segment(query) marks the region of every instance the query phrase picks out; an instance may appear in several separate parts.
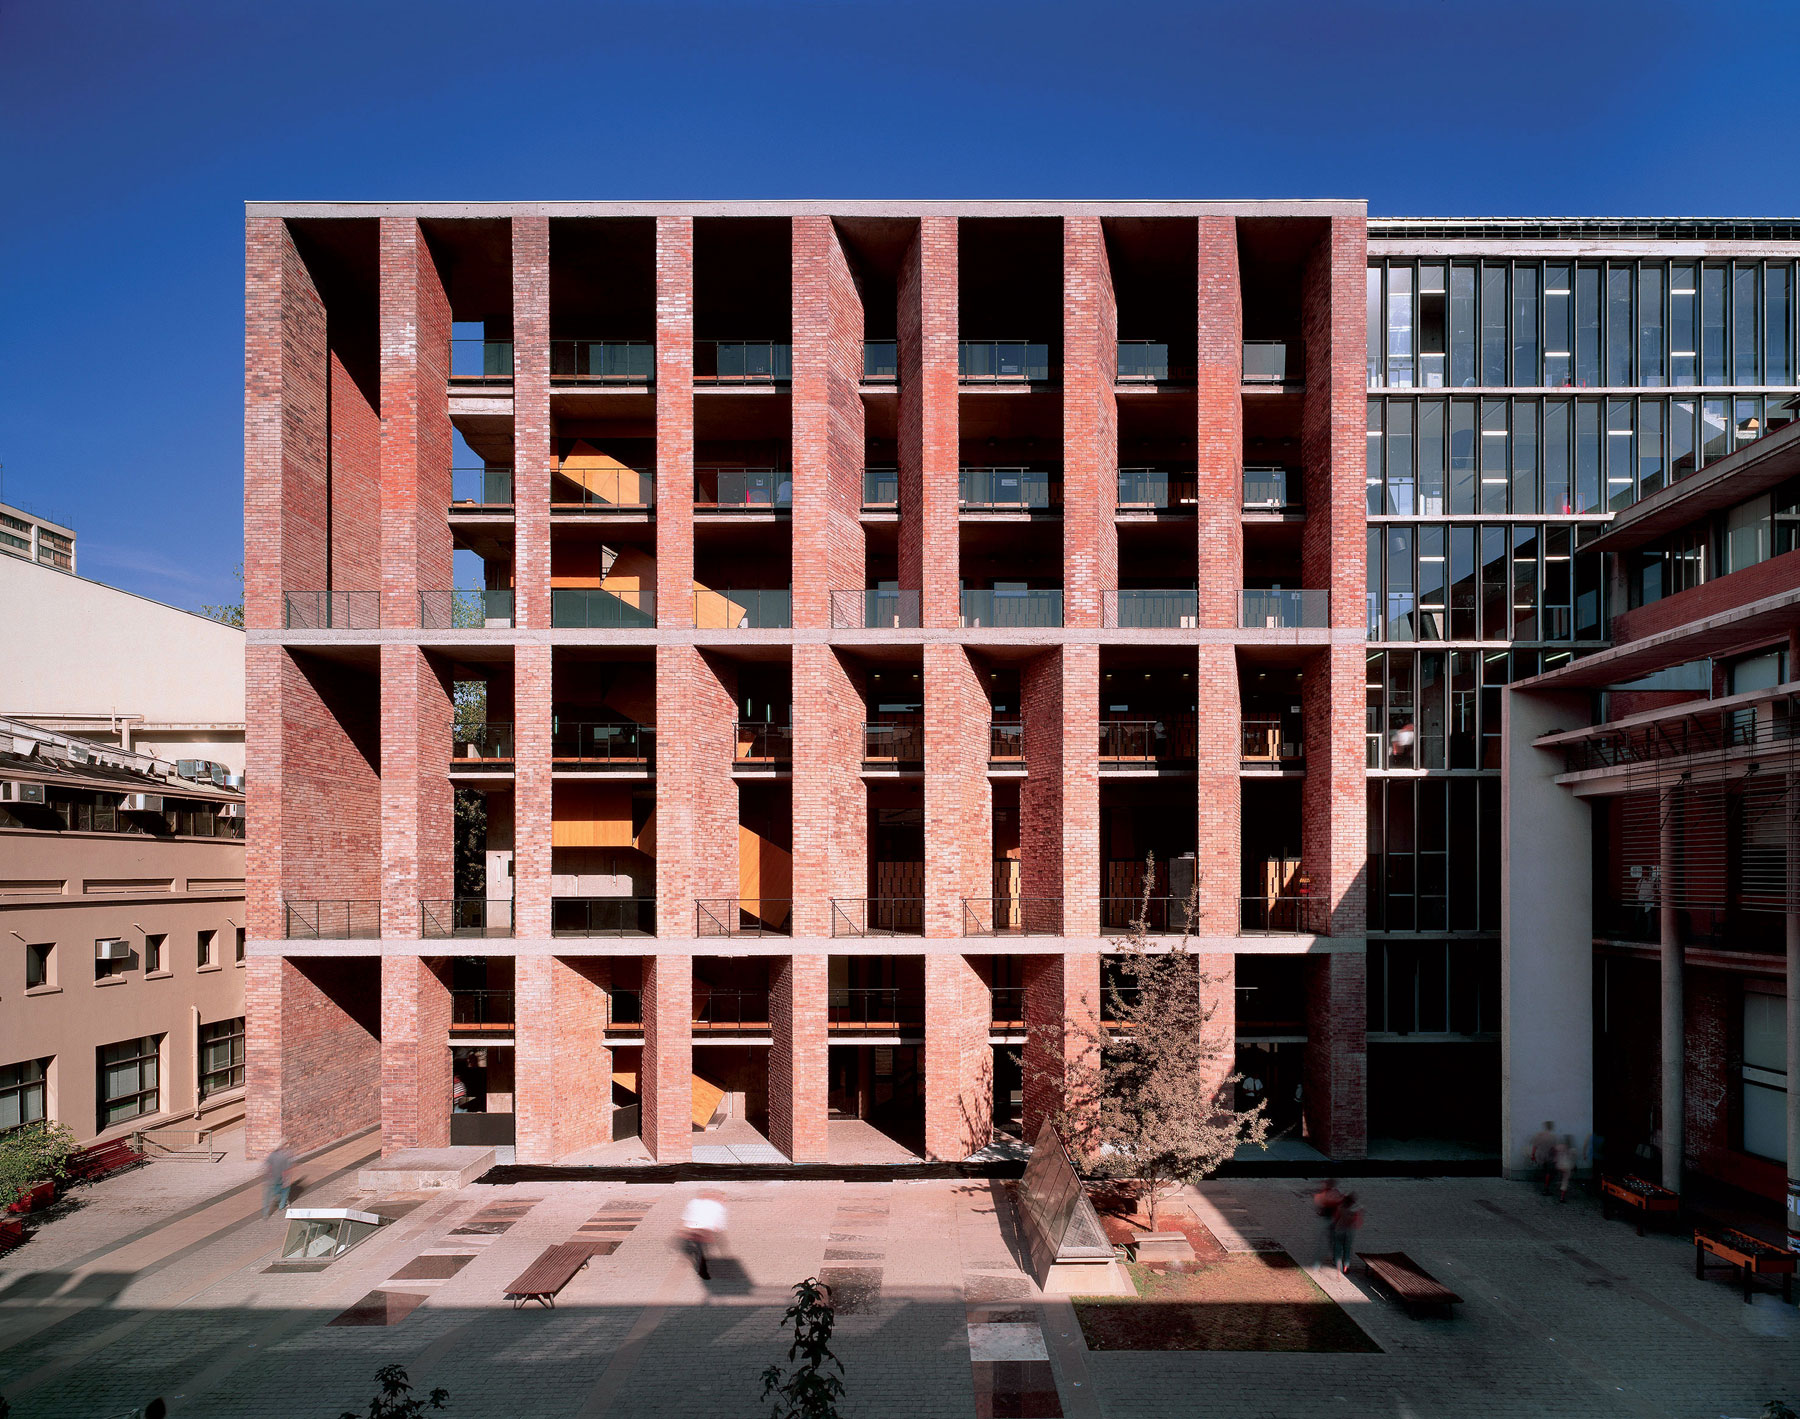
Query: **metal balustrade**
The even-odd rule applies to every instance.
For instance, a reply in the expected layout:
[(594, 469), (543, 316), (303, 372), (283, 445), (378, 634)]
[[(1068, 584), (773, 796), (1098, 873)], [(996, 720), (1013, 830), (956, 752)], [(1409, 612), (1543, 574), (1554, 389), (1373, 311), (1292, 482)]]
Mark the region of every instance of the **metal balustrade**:
[(867, 383), (896, 383), (898, 376), (898, 356), (897, 341), (865, 341), (863, 345), (864, 358), (862, 380)]
[(696, 899), (695, 937), (738, 937), (787, 936), (791, 934), (792, 901), (788, 899), (756, 898), (732, 898), (728, 899)]
[(562, 628), (613, 629), (649, 629), (655, 626), (655, 595), (652, 589), (614, 590), (600, 588), (553, 588), (551, 592), (552, 627)]
[(1197, 508), (1197, 474), (1192, 470), (1171, 470), (1149, 467), (1120, 467), (1117, 472), (1117, 507), (1119, 511), (1141, 510), (1194, 512)]
[(697, 980), (693, 988), (692, 1030), (696, 1034), (715, 1034), (768, 1033), (771, 1028), (769, 991), (765, 990), (713, 990)]
[(1048, 510), (1061, 504), (1061, 477), (1059, 473), (1026, 467), (964, 467), (959, 470), (959, 503), (962, 510), (1019, 511)]
[(515, 593), (512, 588), (463, 588), (443, 590), (422, 590), (418, 593), (420, 605), (420, 628), (428, 630), (489, 629), (505, 629), (513, 626)]
[(736, 721), (734, 765), (746, 767), (772, 766), (792, 763), (792, 729), (790, 725), (761, 721), (741, 721)]
[(966, 628), (1051, 628), (1063, 625), (1063, 593), (1061, 589), (974, 589), (961, 592), (961, 623)]
[(513, 934), (513, 903), (510, 899), (456, 898), (452, 899), (424, 899), (420, 900), (421, 922), (420, 936), (426, 939), (472, 938), (510, 938)]
[(897, 1034), (922, 1032), (926, 1006), (921, 989), (892, 987), (833, 987), (828, 990), (827, 1013), (828, 1032), (840, 1034)]
[(509, 467), (486, 466), (477, 468), (452, 468), (451, 473), (451, 499), (448, 511), (452, 514), (504, 510), (510, 510), (513, 503), (513, 470)]
[(830, 592), (831, 625), (835, 629), (907, 629), (920, 627), (921, 621), (921, 593), (916, 590), (890, 589), (834, 590)]
[(1275, 896), (1260, 895), (1240, 898), (1239, 935), (1285, 935), (1322, 934), (1327, 931), (1329, 919), (1328, 903), (1323, 897)]
[(897, 507), (898, 499), (898, 469), (893, 467), (865, 467), (863, 477), (863, 508), (868, 509), (883, 509)]
[(628, 721), (574, 721), (557, 718), (552, 728), (552, 755), (553, 759), (581, 763), (604, 763), (636, 766), (649, 764), (654, 758), (655, 727)]
[(990, 726), (990, 763), (1022, 764), (1024, 760), (1023, 721), (1013, 720), (993, 720)]
[(922, 715), (863, 723), (863, 760), (864, 767), (893, 767), (922, 765), (924, 758), (924, 731)]
[(286, 591), (284, 595), (284, 624), (287, 629), (374, 630), (381, 626), (380, 592), (376, 591)]
[(656, 935), (656, 900), (649, 897), (554, 897), (551, 903), (552, 935), (560, 937), (611, 937), (634, 936), (652, 937)]
[(1020, 986), (995, 986), (991, 991), (990, 1024), (995, 1027), (1004, 1026), (1022, 1027), (1026, 1022), (1024, 988)]
[(605, 1030), (608, 1035), (641, 1035), (643, 1031), (642, 999), (640, 991), (614, 988), (608, 991), (609, 1006)]
[(509, 381), (513, 378), (514, 345), (511, 340), (491, 340), (480, 337), (455, 337), (450, 340), (450, 361), (449, 378), (453, 380), (488, 381), (492, 382)]
[(1117, 351), (1117, 381), (1121, 383), (1164, 383), (1170, 380), (1169, 346), (1164, 342), (1133, 340), (1119, 340)]
[(1050, 346), (1046, 343), (1006, 340), (959, 340), (959, 380), (973, 384), (1036, 383), (1047, 382), (1050, 378)]
[(1105, 590), (1102, 595), (1102, 624), (1108, 628), (1171, 628), (1192, 629), (1198, 627), (1198, 593), (1189, 589), (1133, 589)]
[(1189, 918), (1189, 898), (1172, 896), (1104, 897), (1101, 902), (1100, 930), (1104, 933), (1128, 934), (1141, 918), (1148, 933), (1153, 935), (1182, 934), (1198, 928), (1199, 920)]
[(1243, 341), (1242, 382), (1247, 385), (1283, 385), (1299, 382), (1302, 366), (1300, 345), (1295, 341), (1259, 339)]
[(585, 382), (643, 385), (654, 384), (655, 375), (655, 346), (649, 341), (610, 341), (557, 338), (550, 341), (550, 378), (554, 380), (577, 380)]
[(1098, 725), (1099, 739), (1098, 758), (1103, 761), (1152, 763), (1193, 762), (1196, 757), (1196, 722), (1193, 714), (1177, 713), (1154, 719), (1136, 720), (1114, 719), (1104, 720)]
[(1245, 589), (1239, 592), (1239, 626), (1243, 629), (1327, 629), (1329, 625), (1329, 593), (1323, 590)]
[(1260, 767), (1281, 768), (1301, 765), (1305, 756), (1302, 729), (1298, 719), (1291, 716), (1285, 720), (1279, 717), (1242, 718), (1240, 728), (1240, 759), (1243, 764)]
[(290, 900), (284, 901), (284, 937), (295, 940), (374, 940), (381, 936), (381, 904), (379, 900)]
[(1242, 505), (1245, 510), (1268, 511), (1288, 511), (1299, 507), (1300, 479), (1295, 471), (1279, 466), (1246, 466), (1243, 472), (1243, 496)]
[(626, 467), (588, 468), (565, 466), (552, 471), (550, 499), (552, 514), (573, 515), (592, 515), (647, 512), (655, 506), (655, 478), (652, 470)]
[(462, 764), (509, 762), (515, 758), (515, 743), (512, 723), (489, 720), (478, 724), (458, 725), (453, 728), (453, 753), (452, 768)]
[(1062, 899), (1049, 897), (963, 898), (963, 936), (982, 937), (1028, 935), (1060, 935), (1062, 931)]
[(707, 589), (694, 592), (694, 624), (697, 629), (754, 629), (787, 628), (791, 626), (791, 588), (754, 588), (750, 589)]
[(924, 900), (920, 898), (832, 898), (832, 937), (863, 937), (922, 936), (924, 924)]
[(698, 383), (731, 384), (778, 384), (792, 382), (792, 349), (790, 343), (769, 341), (694, 341), (694, 380)]
[(450, 1027), (453, 1032), (465, 1032), (510, 1030), (514, 1027), (516, 998), (514, 989), (452, 989), (451, 994), (451, 1010)]
[(792, 471), (776, 468), (700, 467), (695, 470), (694, 505), (697, 510), (724, 512), (788, 512), (792, 505)]

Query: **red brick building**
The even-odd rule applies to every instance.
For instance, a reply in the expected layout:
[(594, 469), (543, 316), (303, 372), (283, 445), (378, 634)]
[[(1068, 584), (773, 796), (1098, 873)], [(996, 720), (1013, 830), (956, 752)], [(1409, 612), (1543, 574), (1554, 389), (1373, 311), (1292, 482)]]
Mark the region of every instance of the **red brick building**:
[(251, 1147), (308, 1146), (379, 1121), (385, 1148), (515, 1140), (520, 1161), (557, 1160), (635, 1129), (657, 1159), (689, 1158), (697, 1123), (737, 1113), (794, 1161), (823, 1160), (831, 1116), (862, 1116), (924, 1156), (958, 1159), (988, 1144), (995, 1121), (1035, 1130), (1101, 996), (1105, 957), (1148, 885), (1156, 934), (1190, 931), (1277, 1123), (1340, 1159), (1365, 1154), (1365, 372), (1368, 246), (1361, 202), (871, 203), (251, 204), (247, 226), (246, 409)]

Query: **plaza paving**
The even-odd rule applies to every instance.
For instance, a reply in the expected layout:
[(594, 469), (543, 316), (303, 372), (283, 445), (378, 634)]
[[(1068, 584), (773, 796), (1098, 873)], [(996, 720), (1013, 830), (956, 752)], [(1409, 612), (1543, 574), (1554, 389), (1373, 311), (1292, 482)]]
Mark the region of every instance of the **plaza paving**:
[[(764, 1416), (757, 1375), (785, 1354), (779, 1316), (795, 1279), (830, 1271), (846, 1304), (833, 1346), (845, 1363), (849, 1414), (862, 1418), (1037, 1413), (1077, 1416), (1435, 1416), (1439, 1415), (1752, 1416), (1773, 1396), (1800, 1405), (1800, 1320), (1771, 1296), (1745, 1306), (1732, 1283), (1694, 1280), (1691, 1248), (1677, 1236), (1638, 1236), (1585, 1199), (1561, 1206), (1522, 1184), (1470, 1179), (1361, 1181), (1367, 1250), (1404, 1249), (1467, 1299), (1453, 1320), (1412, 1320), (1361, 1282), (1321, 1270), (1313, 1274), (1382, 1349), (1372, 1354), (1087, 1353), (1067, 1301), (1040, 1296), (1020, 1269), (1008, 1203), (987, 1183), (731, 1183), (729, 1257), (705, 1286), (673, 1246), (680, 1209), (696, 1186), (585, 1182), (471, 1187), (415, 1197), (403, 1216), (321, 1273), (271, 1274), (284, 1223), (262, 1219), (253, 1168), (236, 1153), (217, 1165), (165, 1160), (74, 1193), (79, 1204), (0, 1262), (0, 1386), (16, 1418), (114, 1415), (161, 1393), (175, 1415), (333, 1416), (366, 1405), (377, 1367), (398, 1361), (421, 1387), (446, 1386), (454, 1416)], [(1205, 1185), (1193, 1206), (1229, 1248), (1278, 1243), (1310, 1263), (1318, 1245), (1305, 1182), (1237, 1181)], [(555, 1310), (509, 1308), (500, 1292), (542, 1249), (580, 1234), (617, 1242), (571, 1282)], [(371, 1135), (307, 1161), (305, 1206), (356, 1199), (356, 1165), (375, 1151)], [(1054, 1386), (1030, 1399), (986, 1398), (996, 1388), (1030, 1389)]]

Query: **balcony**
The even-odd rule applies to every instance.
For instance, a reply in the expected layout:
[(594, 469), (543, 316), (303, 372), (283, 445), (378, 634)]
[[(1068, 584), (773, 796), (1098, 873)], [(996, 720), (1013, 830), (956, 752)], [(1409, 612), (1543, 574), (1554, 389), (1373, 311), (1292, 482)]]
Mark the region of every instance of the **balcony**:
[(451, 500), (448, 512), (452, 514), (510, 511), (513, 504), (513, 470), (509, 467), (488, 466), (479, 468), (452, 468), (451, 473)]
[(695, 936), (704, 938), (786, 936), (791, 935), (791, 900), (787, 899), (696, 899)]
[(515, 992), (511, 989), (452, 989), (450, 1031), (453, 1036), (506, 1036), (514, 1033), (515, 1017)]
[(381, 904), (379, 900), (290, 900), (283, 902), (285, 938), (296, 940), (376, 940), (381, 936)]
[(694, 503), (696, 510), (731, 513), (790, 513), (792, 501), (792, 474), (790, 470), (735, 468), (697, 468), (695, 472)]
[(774, 385), (790, 383), (792, 377), (791, 344), (784, 342), (760, 341), (695, 341), (694, 346), (694, 379), (696, 383), (719, 385)]
[(771, 1028), (768, 990), (711, 990), (697, 980), (693, 988), (692, 1030), (695, 1035), (769, 1034)]
[(1239, 628), (1244, 629), (1327, 629), (1329, 625), (1329, 593), (1324, 590), (1286, 590), (1278, 589), (1246, 589), (1239, 592)]
[(870, 937), (923, 936), (924, 899), (900, 898), (832, 898), (832, 937)]
[(921, 623), (921, 593), (915, 590), (884, 589), (830, 591), (831, 625), (833, 629), (891, 629), (918, 628)]
[(419, 591), (420, 609), (420, 628), (428, 630), (505, 629), (512, 627), (514, 620), (514, 592), (512, 588), (470, 589)]
[(605, 1031), (608, 1036), (641, 1036), (643, 1032), (642, 1000), (640, 991), (616, 989), (609, 990), (609, 1006)]
[(1248, 386), (1287, 386), (1300, 384), (1301, 352), (1298, 342), (1264, 339), (1243, 341), (1242, 383)]
[(756, 721), (737, 721), (733, 769), (774, 768), (792, 763), (792, 730), (790, 725)]
[(577, 516), (649, 512), (655, 505), (655, 478), (651, 470), (623, 467), (575, 468), (565, 465), (553, 471), (551, 483), (551, 510), (553, 514)]
[(865, 467), (863, 478), (863, 510), (886, 510), (898, 508), (898, 469), (893, 467)]
[(1280, 466), (1245, 466), (1243, 473), (1243, 510), (1250, 512), (1288, 513), (1300, 510), (1300, 480), (1297, 472)]
[(1103, 934), (1127, 934), (1141, 918), (1147, 935), (1182, 935), (1198, 928), (1198, 921), (1189, 915), (1189, 898), (1172, 896), (1153, 897), (1131, 896), (1102, 898), (1100, 929)]
[(862, 382), (872, 384), (896, 384), (898, 377), (898, 358), (897, 341), (865, 341), (863, 347), (864, 357)]
[(1023, 986), (996, 986), (991, 989), (990, 1028), (1007, 1032), (1021, 1032), (1026, 1028), (1025, 993)]
[(655, 728), (629, 721), (571, 721), (558, 718), (554, 723), (552, 733), (553, 762), (572, 766), (646, 769), (653, 760)]
[(487, 721), (479, 724), (456, 726), (453, 730), (452, 768), (462, 767), (483, 768), (503, 764), (510, 765), (515, 757), (514, 725), (505, 722)]
[(1239, 935), (1296, 935), (1325, 934), (1329, 921), (1329, 906), (1323, 897), (1282, 896), (1274, 897), (1261, 895), (1240, 898)]
[(450, 363), (449, 378), (454, 381), (489, 382), (510, 382), (513, 376), (513, 341), (492, 340), (479, 337), (457, 337), (450, 340)]
[(550, 341), (550, 379), (603, 384), (648, 385), (655, 383), (655, 347), (650, 341), (598, 341), (558, 338)]
[(600, 588), (553, 588), (551, 594), (551, 626), (560, 628), (609, 629), (649, 629), (655, 626), (655, 593), (649, 589), (613, 591)]
[(959, 505), (965, 511), (1029, 512), (1049, 510), (1061, 505), (1061, 475), (1052, 471), (1017, 467), (964, 467), (959, 473)]
[(1304, 753), (1301, 726), (1296, 719), (1266, 718), (1246, 718), (1241, 721), (1240, 763), (1243, 769), (1275, 772), (1304, 767)]
[(1103, 626), (1109, 628), (1167, 628), (1192, 629), (1198, 626), (1198, 594), (1193, 589), (1125, 589), (1103, 592)]
[(963, 898), (963, 936), (968, 937), (1058, 935), (1062, 934), (1062, 899), (1047, 897), (1003, 897), (999, 898)]
[(1197, 510), (1197, 475), (1192, 471), (1172, 471), (1147, 467), (1121, 467), (1118, 471), (1117, 510), (1122, 511), (1178, 512), (1192, 514)]
[(1191, 714), (1177, 714), (1158, 719), (1132, 720), (1107, 720), (1100, 723), (1098, 757), (1103, 763), (1146, 766), (1159, 764), (1194, 763), (1196, 756), (1196, 721)]
[(1048, 344), (1023, 341), (964, 340), (959, 342), (959, 379), (963, 384), (995, 385), (1043, 383), (1050, 379), (1050, 348)]
[(656, 902), (654, 898), (584, 898), (559, 897), (551, 899), (552, 936), (576, 938), (612, 937), (652, 937), (656, 935)]
[(917, 769), (922, 767), (924, 758), (924, 735), (922, 717), (911, 716), (863, 724), (863, 752), (862, 761), (864, 769)]
[(459, 898), (455, 899), (421, 900), (421, 937), (426, 939), (509, 938), (513, 935), (513, 903), (510, 899)]
[(1063, 625), (1063, 593), (1061, 589), (1018, 589), (965, 589), (961, 594), (961, 623), (964, 628), (1055, 628)]
[(376, 591), (289, 591), (284, 593), (284, 624), (287, 629), (322, 630), (372, 630), (380, 628), (380, 593)]
[(1116, 382), (1125, 385), (1154, 385), (1174, 382), (1191, 383), (1194, 377), (1193, 370), (1171, 365), (1169, 347), (1166, 342), (1135, 340), (1119, 340)]
[(834, 987), (829, 988), (827, 1012), (828, 1032), (839, 1035), (856, 1034), (892, 1035), (921, 1033), (924, 1026), (925, 1004), (922, 990), (893, 987)]
[(1020, 720), (993, 720), (990, 726), (990, 747), (989, 758), (991, 766), (1014, 767), (1023, 768), (1024, 762), (1023, 726)]
[(694, 624), (697, 629), (710, 630), (733, 629), (778, 629), (791, 627), (791, 588), (755, 588), (738, 590), (703, 590), (694, 592)]

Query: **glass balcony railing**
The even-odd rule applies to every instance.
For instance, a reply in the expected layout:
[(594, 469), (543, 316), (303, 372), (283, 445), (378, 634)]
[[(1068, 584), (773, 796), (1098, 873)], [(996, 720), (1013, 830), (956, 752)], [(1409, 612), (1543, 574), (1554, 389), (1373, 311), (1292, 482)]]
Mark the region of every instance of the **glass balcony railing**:
[(1294, 342), (1262, 339), (1244, 341), (1242, 381), (1247, 385), (1282, 385), (1299, 382), (1300, 373), (1299, 345)]
[(381, 627), (380, 593), (376, 591), (290, 591), (284, 593), (284, 620), (287, 629), (373, 630)]
[(1060, 627), (1063, 623), (1063, 593), (1061, 589), (974, 589), (961, 592), (961, 623), (966, 628), (1023, 628)]
[(1279, 466), (1246, 466), (1243, 472), (1243, 506), (1245, 510), (1281, 511), (1299, 506), (1299, 477), (1295, 471)]
[(1194, 471), (1175, 471), (1144, 467), (1118, 469), (1117, 507), (1121, 511), (1144, 510), (1194, 512), (1197, 506), (1197, 480)]
[(381, 936), (381, 904), (379, 900), (288, 900), (283, 901), (285, 938), (296, 940), (374, 940)]
[(923, 934), (924, 900), (914, 898), (833, 898), (831, 935), (835, 937), (898, 936), (918, 936)]
[(778, 384), (792, 382), (791, 343), (769, 341), (696, 341), (694, 345), (695, 382), (719, 384)]
[(464, 938), (510, 938), (513, 933), (513, 902), (509, 899), (460, 898), (421, 901), (421, 937), (427, 939)]
[(1176, 713), (1153, 719), (1105, 719), (1099, 725), (1098, 758), (1106, 762), (1128, 764), (1191, 763), (1195, 760), (1197, 746), (1195, 717), (1188, 713)]
[(493, 381), (510, 381), (513, 376), (513, 342), (509, 340), (496, 340), (479, 337), (457, 337), (450, 340), (450, 378), (454, 380)]
[(1239, 627), (1245, 629), (1325, 629), (1329, 627), (1329, 592), (1321, 590), (1246, 589), (1239, 592)]
[(697, 629), (754, 629), (787, 628), (791, 626), (791, 589), (786, 588), (734, 590), (702, 590), (694, 593), (694, 624)]
[(655, 376), (655, 351), (653, 343), (641, 341), (599, 341), (572, 339), (552, 339), (550, 349), (550, 375), (551, 379), (620, 384), (652, 384)]
[(465, 766), (474, 767), (512, 761), (515, 756), (514, 726), (509, 722), (488, 721), (477, 724), (455, 726), (453, 730), (452, 767)]
[(560, 628), (613, 629), (653, 629), (655, 622), (655, 593), (648, 589), (614, 591), (601, 588), (552, 588), (552, 626)]
[(1011, 468), (965, 467), (959, 473), (959, 498), (961, 507), (966, 510), (1030, 511), (1048, 509), (1060, 504), (1060, 475), (1047, 470)]
[(830, 591), (831, 624), (834, 629), (884, 629), (917, 628), (921, 623), (921, 593), (915, 590), (890, 589)]
[(863, 488), (863, 507), (868, 509), (897, 507), (898, 498), (898, 469), (891, 467), (870, 467), (864, 469)]
[(1241, 740), (1240, 759), (1243, 766), (1265, 769), (1296, 767), (1303, 763), (1304, 743), (1300, 721), (1294, 717), (1265, 716), (1241, 719)]
[(655, 727), (627, 721), (574, 721), (559, 717), (553, 720), (552, 737), (553, 760), (586, 765), (616, 765), (626, 768), (647, 766), (654, 758)]
[(1046, 382), (1050, 379), (1050, 348), (1048, 344), (1023, 341), (986, 340), (959, 341), (959, 378), (963, 383), (990, 384)]
[(473, 1033), (484, 1032), (510, 1032), (515, 1024), (515, 992), (511, 989), (452, 989), (451, 994), (451, 1010), (450, 1027), (453, 1032)]
[(867, 383), (897, 383), (898, 360), (897, 341), (864, 341), (864, 358), (862, 380)]
[(1110, 628), (1195, 628), (1198, 624), (1198, 594), (1191, 589), (1122, 589), (1103, 592), (1103, 626)]
[(990, 728), (990, 763), (1011, 766), (1024, 764), (1023, 726), (1021, 720), (992, 720)]
[(450, 514), (489, 510), (510, 509), (513, 502), (513, 470), (509, 467), (488, 466), (479, 468), (452, 468), (451, 473), (451, 495)]
[(915, 767), (922, 765), (924, 757), (924, 732), (922, 716), (905, 716), (874, 722), (865, 722), (863, 726), (863, 763), (865, 767), (880, 768)]
[(566, 465), (551, 472), (551, 510), (558, 514), (595, 514), (647, 511), (655, 504), (655, 478), (651, 471), (624, 467), (589, 469)]
[(1118, 346), (1117, 380), (1121, 383), (1167, 383), (1171, 377), (1168, 344), (1163, 342), (1119, 340)]
[(788, 469), (696, 468), (694, 500), (696, 509), (725, 512), (784, 512), (792, 510), (792, 473)]
[(736, 723), (734, 757), (734, 767), (755, 768), (768, 768), (793, 762), (791, 725), (764, 721), (741, 720)]
[(420, 591), (420, 627), (427, 630), (502, 629), (511, 628), (514, 620), (514, 590), (510, 588), (462, 589)]
[(656, 932), (656, 903), (654, 898), (581, 898), (559, 897), (552, 899), (551, 923), (553, 936), (580, 937), (654, 936)]

